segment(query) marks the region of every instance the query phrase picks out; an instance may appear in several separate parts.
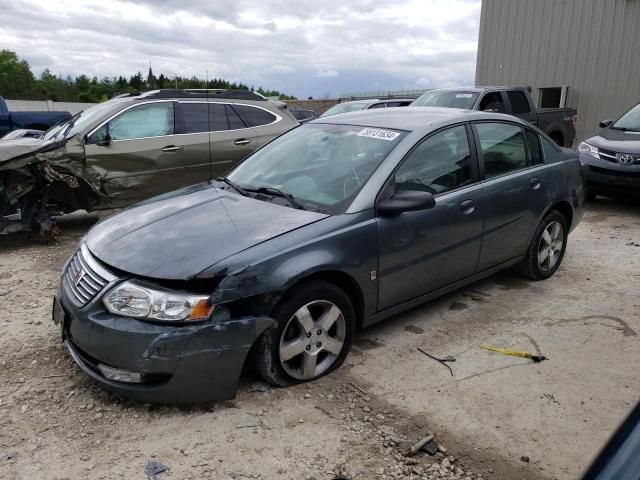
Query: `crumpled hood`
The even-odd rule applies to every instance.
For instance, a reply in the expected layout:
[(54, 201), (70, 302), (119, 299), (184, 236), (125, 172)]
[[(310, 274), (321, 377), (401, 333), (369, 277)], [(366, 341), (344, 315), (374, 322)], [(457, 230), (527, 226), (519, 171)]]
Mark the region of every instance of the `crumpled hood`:
[(621, 153), (640, 154), (640, 133), (626, 132), (606, 128), (599, 131), (597, 135), (586, 140), (586, 142), (596, 147)]
[(46, 140), (25, 137), (27, 138), (22, 138), (7, 140), (0, 140), (0, 164), (1, 164), (16, 157), (31, 153), (34, 153), (41, 149), (45, 146), (54, 142), (51, 140)]
[(327, 217), (323, 214), (291, 208), (243, 196), (205, 184), (199, 184), (148, 200), (102, 221), (89, 231), (86, 238), (87, 247), (95, 256), (106, 264), (134, 275), (160, 279), (188, 280), (207, 268), (234, 254), (277, 236)]

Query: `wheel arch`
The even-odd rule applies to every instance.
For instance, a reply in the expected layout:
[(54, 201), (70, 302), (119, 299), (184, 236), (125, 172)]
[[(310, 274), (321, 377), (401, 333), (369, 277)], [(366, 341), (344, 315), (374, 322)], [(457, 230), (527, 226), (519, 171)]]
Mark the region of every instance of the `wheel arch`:
[(556, 202), (549, 207), (545, 213), (545, 216), (549, 211), (553, 210), (557, 211), (562, 214), (567, 222), (568, 229), (571, 230), (573, 223), (574, 213), (573, 208), (569, 202), (565, 200), (560, 201)]
[(286, 289), (283, 294), (282, 298), (285, 298), (291, 290), (305, 283), (315, 280), (321, 280), (332, 284), (342, 289), (352, 302), (356, 316), (356, 329), (360, 329), (363, 323), (365, 307), (364, 300), (364, 294), (355, 278), (341, 270), (335, 269), (324, 269), (305, 274), (295, 279)]

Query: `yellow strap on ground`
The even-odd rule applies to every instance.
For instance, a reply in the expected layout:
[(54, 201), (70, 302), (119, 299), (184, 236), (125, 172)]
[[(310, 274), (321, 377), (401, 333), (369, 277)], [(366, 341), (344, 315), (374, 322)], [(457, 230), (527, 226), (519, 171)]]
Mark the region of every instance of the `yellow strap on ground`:
[(534, 355), (530, 353), (503, 348), (494, 347), (490, 346), (483, 346), (482, 349), (498, 352), (503, 354), (532, 359)]

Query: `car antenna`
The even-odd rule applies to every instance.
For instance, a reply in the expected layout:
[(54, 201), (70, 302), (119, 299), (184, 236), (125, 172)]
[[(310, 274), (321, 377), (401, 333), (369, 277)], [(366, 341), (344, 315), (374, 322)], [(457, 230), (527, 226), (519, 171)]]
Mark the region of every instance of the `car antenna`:
[(211, 114), (210, 110), (212, 107), (209, 101), (209, 88), (208, 73), (207, 69), (205, 74), (206, 82), (206, 88), (207, 110), (207, 121), (208, 139), (209, 161), (209, 181), (213, 180), (212, 179), (212, 163), (211, 140)]

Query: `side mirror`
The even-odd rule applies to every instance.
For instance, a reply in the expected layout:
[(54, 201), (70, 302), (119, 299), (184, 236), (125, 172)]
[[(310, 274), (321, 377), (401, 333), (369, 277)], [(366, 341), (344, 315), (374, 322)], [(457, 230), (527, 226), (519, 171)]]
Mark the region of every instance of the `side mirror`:
[(599, 122), (599, 127), (601, 128), (605, 128), (609, 126), (613, 123), (613, 120), (604, 120)]
[(397, 192), (387, 199), (382, 201), (378, 206), (378, 213), (388, 216), (397, 215), (404, 212), (413, 211), (426, 210), (434, 207), (436, 203), (434, 196), (429, 192), (409, 190), (406, 190)]

